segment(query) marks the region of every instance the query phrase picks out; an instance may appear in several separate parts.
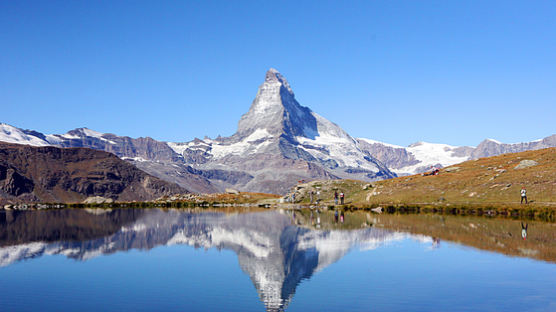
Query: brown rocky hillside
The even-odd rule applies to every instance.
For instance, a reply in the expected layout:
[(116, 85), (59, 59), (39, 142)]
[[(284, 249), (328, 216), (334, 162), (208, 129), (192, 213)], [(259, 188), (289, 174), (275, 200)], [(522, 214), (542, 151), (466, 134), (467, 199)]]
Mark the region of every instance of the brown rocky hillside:
[(141, 201), (152, 200), (165, 195), (188, 192), (176, 184), (166, 182), (142, 171), (131, 164), (122, 160), (110, 153), (84, 148), (35, 147), (24, 145), (4, 143), (0, 143), (0, 203), (23, 202), (80, 202), (89, 197), (98, 196), (118, 201)]

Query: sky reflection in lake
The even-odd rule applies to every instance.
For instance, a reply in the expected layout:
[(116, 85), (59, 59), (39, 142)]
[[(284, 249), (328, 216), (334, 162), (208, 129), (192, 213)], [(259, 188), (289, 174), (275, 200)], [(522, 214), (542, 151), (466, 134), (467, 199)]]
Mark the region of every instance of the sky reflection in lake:
[[(536, 239), (550, 239), (554, 233), (535, 234), (533, 229), (540, 228), (547, 233), (554, 227), (546, 224), (532, 225), (528, 242), (508, 234), (505, 227), (514, 228), (514, 224), (504, 220), (460, 219), (422, 219), (387, 215), (346, 214), (346, 223), (336, 223), (331, 213), (314, 214), (273, 211), (240, 213), (169, 211), (154, 209), (123, 209), (111, 211), (62, 210), (58, 211), (5, 212), (0, 215), (0, 304), (8, 310), (111, 310), (150, 311), (154, 310), (223, 311), (308, 311), (366, 311), (370, 310), (415, 311), (448, 310), (452, 311), (555, 310), (556, 260), (541, 261), (491, 251), (504, 244), (510, 254), (522, 247), (545, 260), (553, 254), (534, 244)], [(447, 235), (455, 234), (470, 247), (445, 241), (435, 231), (434, 224), (442, 224)], [(482, 231), (468, 237), (459, 228)], [(419, 230), (420, 223), (434, 234), (434, 238)], [(504, 232), (504, 237), (493, 238), (489, 231)], [(484, 243), (492, 240), (492, 248)]]

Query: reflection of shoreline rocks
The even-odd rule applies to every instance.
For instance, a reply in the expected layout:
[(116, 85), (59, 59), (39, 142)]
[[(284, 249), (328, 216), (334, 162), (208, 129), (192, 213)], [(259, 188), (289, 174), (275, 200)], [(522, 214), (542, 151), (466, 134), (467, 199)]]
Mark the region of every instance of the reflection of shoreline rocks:
[[(149, 249), (161, 245), (185, 244), (190, 246), (233, 250), (237, 254), (241, 270), (248, 273), (268, 311), (281, 311), (287, 306), (294, 294), (297, 286), (303, 279), (308, 279), (316, 272), (337, 261), (355, 246), (365, 249), (372, 249), (390, 241), (399, 240), (409, 236), (381, 229), (369, 228), (351, 231), (316, 231), (292, 225), (290, 216), (276, 211), (239, 214), (227, 214), (211, 212), (201, 213), (191, 213), (176, 211), (120, 209), (100, 214), (92, 214), (82, 210), (68, 210), (41, 212), (20, 212), (8, 218), (0, 218), (0, 245), (13, 245), (0, 248), (0, 266), (6, 266), (21, 260), (50, 255), (61, 255), (78, 260), (85, 260), (106, 254), (133, 249)], [(65, 226), (66, 236), (56, 239), (61, 233), (58, 229)], [(14, 239), (14, 235), (19, 230), (23, 239)]]

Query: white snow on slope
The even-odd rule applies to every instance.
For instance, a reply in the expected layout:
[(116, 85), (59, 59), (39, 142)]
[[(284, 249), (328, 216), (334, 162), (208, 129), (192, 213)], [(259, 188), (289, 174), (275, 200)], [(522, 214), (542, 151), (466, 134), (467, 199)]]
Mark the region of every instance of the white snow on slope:
[(254, 144), (257, 140), (272, 138), (272, 135), (266, 130), (268, 129), (258, 129), (241, 141), (228, 145), (223, 144), (219, 144), (213, 141), (209, 141), (212, 147), (211, 153), (213, 157), (217, 159), (222, 158), (228, 155), (241, 155), (247, 153), (248, 151), (254, 153), (261, 148), (271, 143), (268, 140), (258, 144)]
[(439, 164), (444, 167), (463, 162), (468, 160), (469, 156), (460, 156), (462, 157), (453, 156), (453, 150), (459, 147), (444, 144), (420, 142), (407, 147), (406, 149), (409, 153), (413, 154), (416, 159), (420, 161), (418, 164), (393, 170), (397, 173), (412, 173), (410, 174), (418, 173), (418, 169), (424, 167), (430, 167)]
[[(79, 128), (77, 130), (87, 137), (91, 137), (99, 139), (106, 142), (110, 144), (115, 144), (117, 143), (102, 137), (106, 134), (86, 128)], [(74, 138), (78, 139), (81, 137), (77, 136), (72, 136), (68, 134), (63, 135), (68, 138)]]
[(400, 148), (405, 149), (405, 147), (397, 145), (387, 143), (380, 141), (369, 139), (363, 138), (359, 138), (357, 139), (365, 142), (369, 144), (380, 144), (389, 147), (396, 148)]
[(422, 142), (414, 143), (407, 147), (396, 145), (386, 143), (370, 139), (362, 138), (358, 138), (358, 140), (371, 144), (379, 144), (388, 147), (398, 149), (403, 149), (414, 157), (419, 163), (413, 165), (400, 168), (388, 168), (399, 175), (416, 174), (422, 172), (424, 167), (428, 169), (432, 166), (440, 165), (444, 167), (463, 162), (469, 160), (470, 156), (454, 156), (454, 151), (461, 147), (444, 144)]
[(51, 145), (55, 145), (62, 144), (60, 143), (64, 140), (57, 135), (49, 134), (47, 135), (45, 135), (47, 142)]
[(140, 162), (145, 162), (148, 161), (144, 158), (140, 157), (121, 157), (122, 160), (130, 160)]
[(269, 139), (273, 136), (265, 129), (257, 129), (252, 133), (241, 141), (231, 144), (224, 144), (215, 140), (207, 139), (200, 141), (200, 140), (183, 143), (166, 142), (167, 145), (177, 153), (181, 155), (187, 150), (201, 150), (206, 151), (216, 159), (222, 158), (228, 155), (242, 155), (249, 152), (258, 152), (256, 151), (271, 143), (267, 140), (256, 144), (255, 142), (262, 139)]
[(317, 128), (318, 132), (313, 139), (305, 137), (296, 137), (297, 141), (302, 144), (322, 148), (328, 152), (324, 152), (316, 149), (301, 147), (315, 158), (325, 161), (331, 159), (346, 167), (362, 168), (377, 172), (379, 170), (374, 164), (365, 160), (365, 154), (359, 148), (356, 141), (337, 125), (317, 114), (312, 112), (317, 121)]
[(490, 141), (495, 143), (498, 144), (503, 144), (503, 143), (494, 139), (488, 138), (487, 137), (486, 141)]
[(82, 132), (87, 136), (99, 138), (103, 138), (101, 137), (105, 134), (86, 128), (81, 128)]
[(76, 135), (71, 135), (67, 133), (60, 136), (67, 139), (79, 139), (80, 137)]
[[(37, 146), (55, 146), (61, 144), (63, 140), (74, 139), (81, 139), (81, 136), (67, 133), (62, 135), (58, 135), (48, 134), (44, 135), (45, 139), (32, 135), (26, 134), (20, 129), (4, 123), (0, 123), (0, 141), (4, 142)], [(111, 144), (116, 144), (116, 142), (107, 139), (102, 136), (106, 134), (85, 128), (78, 129), (78, 131), (83, 134), (83, 136), (96, 138)]]
[(8, 125), (9, 124), (0, 123), (0, 141), (11, 143), (31, 145), (34, 146), (46, 146), (51, 145), (44, 140), (34, 136), (25, 134), (21, 129)]
[(175, 152), (181, 155), (182, 155), (184, 151), (194, 145), (194, 143), (192, 142), (184, 143), (166, 142), (167, 145)]

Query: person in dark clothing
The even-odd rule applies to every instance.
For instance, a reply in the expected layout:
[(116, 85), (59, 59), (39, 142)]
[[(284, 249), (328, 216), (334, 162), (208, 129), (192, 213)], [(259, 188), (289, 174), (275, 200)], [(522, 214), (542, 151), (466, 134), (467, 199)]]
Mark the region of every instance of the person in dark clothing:
[(338, 205), (338, 193), (336, 190), (334, 193), (334, 199), (335, 205)]
[(335, 210), (334, 218), (336, 223), (338, 222), (338, 210)]
[(342, 191), (340, 194), (340, 204), (343, 205), (344, 205), (344, 194)]

